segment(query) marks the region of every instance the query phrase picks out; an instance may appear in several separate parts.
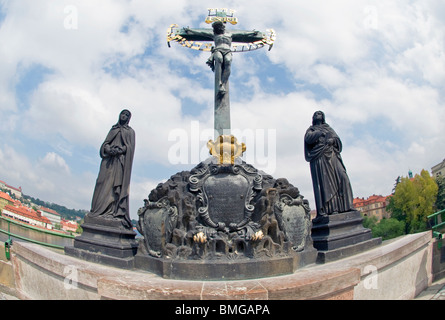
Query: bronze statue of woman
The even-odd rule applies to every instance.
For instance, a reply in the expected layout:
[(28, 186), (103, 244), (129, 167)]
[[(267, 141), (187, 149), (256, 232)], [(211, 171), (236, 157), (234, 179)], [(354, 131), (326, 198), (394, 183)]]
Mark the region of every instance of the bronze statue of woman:
[(317, 216), (322, 216), (332, 214), (345, 212), (353, 210), (353, 195), (351, 185), (344, 165), (340, 154), (342, 150), (342, 142), (334, 130), (329, 125), (325, 123), (325, 114), (321, 111), (316, 111), (313, 116), (312, 124), (306, 132), (304, 140), (305, 157), (306, 161), (310, 162), (310, 167), (317, 212)]
[(128, 125), (131, 117), (131, 112), (125, 109), (121, 111), (118, 122), (110, 130), (100, 149), (101, 162), (99, 174), (97, 179), (93, 196), (91, 210), (89, 214), (90, 217), (102, 217), (108, 219), (120, 219), (124, 228), (132, 228), (132, 225), (129, 212), (129, 192), (131, 173), (135, 147), (135, 131)]

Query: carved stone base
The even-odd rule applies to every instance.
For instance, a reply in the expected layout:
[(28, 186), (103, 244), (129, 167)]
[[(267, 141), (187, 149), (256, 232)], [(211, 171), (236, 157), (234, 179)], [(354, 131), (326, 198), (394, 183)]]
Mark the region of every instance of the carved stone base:
[(65, 247), (65, 254), (92, 262), (100, 263), (122, 268), (132, 269), (134, 265), (134, 256), (137, 252), (138, 244), (135, 238), (136, 234), (134, 231), (124, 228), (119, 219), (92, 218), (87, 215), (82, 226), (83, 232), (81, 236), (75, 238), (73, 247)]
[(380, 238), (372, 238), (372, 234), (370, 229), (364, 228), (362, 223), (363, 219), (359, 211), (354, 210), (348, 212), (337, 214), (328, 215), (323, 217), (318, 217), (312, 220), (312, 234), (313, 246), (319, 250), (317, 261), (319, 263), (324, 263), (340, 259), (372, 248), (382, 243)]
[(241, 279), (273, 276), (292, 273), (298, 268), (314, 263), (317, 255), (310, 236), (311, 224), (309, 203), (286, 178), (276, 179), (235, 157), (234, 164), (220, 163), (219, 158), (213, 156), (198, 165), (190, 171), (179, 172), (150, 192), (142, 207), (138, 211), (139, 218), (138, 229), (142, 236), (138, 252), (135, 258), (135, 267), (152, 272), (167, 278), (178, 279), (201, 280)]
[(291, 274), (300, 268), (315, 263), (317, 256), (317, 250), (312, 248), (307, 250), (282, 257), (266, 257), (258, 259), (219, 260), (181, 260), (158, 258), (143, 253), (139, 250), (134, 263), (135, 268), (149, 271), (168, 279), (197, 280), (236, 280), (260, 278)]

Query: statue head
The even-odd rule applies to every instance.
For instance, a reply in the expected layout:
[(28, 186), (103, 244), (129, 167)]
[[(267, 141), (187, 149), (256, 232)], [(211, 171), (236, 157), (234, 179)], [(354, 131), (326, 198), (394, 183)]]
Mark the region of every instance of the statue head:
[(129, 110), (125, 109), (120, 112), (119, 119), (118, 123), (121, 125), (128, 125), (129, 122), (131, 117), (131, 112)]
[(213, 30), (215, 34), (224, 34), (225, 30), (225, 26), (223, 22), (218, 20), (212, 23)]
[(325, 124), (325, 116), (324, 112), (320, 111), (316, 111), (313, 115), (312, 120), (312, 125), (321, 124)]

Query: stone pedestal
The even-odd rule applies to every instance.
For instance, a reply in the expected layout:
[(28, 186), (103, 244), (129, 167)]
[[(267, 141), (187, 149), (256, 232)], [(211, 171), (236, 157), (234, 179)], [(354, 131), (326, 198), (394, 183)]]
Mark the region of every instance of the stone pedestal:
[(324, 263), (340, 259), (372, 248), (382, 243), (380, 238), (372, 238), (372, 234), (370, 229), (364, 228), (362, 223), (363, 219), (359, 211), (354, 210), (343, 213), (329, 215), (322, 217), (318, 217), (312, 220), (312, 235), (313, 245), (318, 251), (317, 263)]
[(66, 254), (92, 262), (100, 263), (122, 268), (130, 269), (134, 267), (134, 256), (137, 252), (138, 244), (135, 238), (136, 234), (134, 231), (123, 227), (121, 221), (117, 219), (93, 218), (87, 215), (82, 226), (83, 232), (81, 236), (75, 238), (73, 247), (65, 247)]
[(317, 250), (310, 248), (309, 249), (284, 256), (271, 258), (265, 257), (257, 259), (242, 259), (229, 261), (224, 259), (208, 261), (204, 260), (181, 260), (158, 258), (150, 256), (141, 252), (136, 255), (134, 264), (136, 269), (147, 270), (166, 279), (197, 280), (215, 281), (216, 280), (238, 280), (253, 279), (285, 275), (294, 273), (296, 270), (308, 265), (314, 264), (317, 257)]
[[(412, 299), (431, 284), (431, 267), (435, 252), (431, 250), (431, 231), (406, 235), (390, 241), (386, 241), (380, 246), (360, 254), (327, 264), (312, 265), (296, 270), (293, 274), (245, 280), (195, 281), (165, 279), (147, 271), (120, 269), (97, 264), (71, 257), (37, 244), (17, 240), (12, 247), (11, 262), (0, 261), (0, 277), (5, 274), (5, 266), (10, 268), (10, 280), (2, 282), (3, 288), (12, 282), (11, 293), (21, 299), (31, 300), (92, 300), (96, 299), (109, 300), (150, 300), (152, 304), (168, 300), (180, 307), (190, 299), (189, 306), (198, 306), (201, 300), (224, 300), (233, 306), (256, 304), (255, 300), (263, 300), (256, 303), (263, 305), (270, 303), (264, 300), (277, 301), (306, 299), (317, 300), (325, 299), (386, 300)], [(277, 314), (279, 305), (269, 305), (270, 314)], [(295, 302), (290, 302), (294, 309), (288, 312), (295, 311)], [(376, 268), (370, 270), (365, 266), (372, 266)]]
[[(297, 269), (315, 263), (317, 255), (310, 236), (311, 224), (309, 203), (286, 178), (276, 179), (246, 163), (231, 154), (221, 153), (217, 147), (216, 155), (199, 164), (190, 171), (179, 172), (150, 192), (142, 207), (138, 211), (139, 218), (138, 229), (142, 237), (134, 264), (135, 268), (148, 271), (169, 279), (196, 280), (236, 280), (269, 277), (293, 273)], [(236, 139), (223, 137), (219, 142), (231, 142), (235, 146)]]

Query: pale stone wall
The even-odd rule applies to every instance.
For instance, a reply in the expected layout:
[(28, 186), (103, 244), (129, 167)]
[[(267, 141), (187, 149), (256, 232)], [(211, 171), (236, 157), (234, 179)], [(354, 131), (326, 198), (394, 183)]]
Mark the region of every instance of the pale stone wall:
[(445, 239), (438, 239), (434, 238), (432, 242), (433, 250), (433, 265), (432, 269), (433, 275), (433, 281), (439, 280), (440, 279), (445, 278)]
[(432, 283), (432, 257), (431, 232), (407, 235), (402, 237), (368, 253), (364, 254), (364, 260), (361, 264), (362, 275), (361, 280), (354, 290), (354, 299), (361, 299), (365, 300), (377, 299), (382, 300), (393, 299), (412, 299)]
[(0, 291), (9, 294), (14, 295), (16, 294), (15, 287), (14, 271), (11, 262), (6, 259), (5, 251), (4, 242), (0, 242)]
[(220, 299), (241, 300), (272, 299), (276, 300), (289, 299), (411, 299), (431, 283), (431, 264), (432, 258), (431, 231), (401, 237), (383, 244), (376, 248), (354, 256), (326, 264), (308, 266), (298, 270), (293, 274), (278, 277), (233, 281), (188, 281), (164, 279), (148, 272), (119, 269), (100, 265), (77, 259), (35, 244), (20, 242), (14, 242), (12, 258), (9, 263), (14, 273), (13, 277), (17, 296), (22, 299), (148, 299), (201, 300)]

